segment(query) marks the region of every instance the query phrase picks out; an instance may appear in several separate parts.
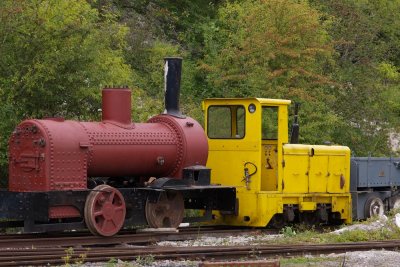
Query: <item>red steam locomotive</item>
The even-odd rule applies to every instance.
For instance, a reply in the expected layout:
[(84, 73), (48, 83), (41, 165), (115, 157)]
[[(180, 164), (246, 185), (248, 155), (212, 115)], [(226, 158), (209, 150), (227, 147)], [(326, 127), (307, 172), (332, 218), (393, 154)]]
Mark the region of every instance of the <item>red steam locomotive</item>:
[[(229, 214), (235, 213), (236, 188), (210, 185), (210, 170), (205, 167), (208, 151), (207, 139), (201, 126), (194, 120), (181, 114), (179, 110), (179, 96), (182, 60), (178, 58), (165, 58), (165, 112), (152, 118), (146, 123), (131, 123), (131, 91), (125, 88), (103, 89), (102, 94), (102, 122), (81, 122), (58, 118), (25, 120), (16, 127), (9, 141), (9, 190), (0, 191), (0, 218), (7, 219), (1, 223), (1, 227), (22, 226), (26, 232), (36, 232), (88, 228), (94, 235), (112, 236), (125, 226), (146, 225), (156, 228), (163, 227), (177, 227), (182, 221), (202, 221), (211, 219), (211, 210), (219, 210)], [(184, 209), (205, 209), (204, 216), (184, 218)]]

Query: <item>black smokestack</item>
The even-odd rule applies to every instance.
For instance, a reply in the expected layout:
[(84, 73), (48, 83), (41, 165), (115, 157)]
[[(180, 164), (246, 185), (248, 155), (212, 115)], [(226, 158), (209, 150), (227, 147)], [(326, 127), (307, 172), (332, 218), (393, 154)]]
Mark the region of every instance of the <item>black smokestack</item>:
[(179, 106), (180, 86), (181, 78), (182, 62), (182, 58), (176, 57), (168, 57), (164, 58), (165, 62), (164, 72), (165, 86), (165, 109), (164, 113), (174, 116), (179, 117), (183, 117), (180, 111)]

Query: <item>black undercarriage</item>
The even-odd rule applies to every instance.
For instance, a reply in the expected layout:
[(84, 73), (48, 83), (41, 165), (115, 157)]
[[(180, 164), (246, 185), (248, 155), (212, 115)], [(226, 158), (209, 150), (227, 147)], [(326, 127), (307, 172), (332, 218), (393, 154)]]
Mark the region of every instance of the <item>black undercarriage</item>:
[[(23, 227), (25, 232), (43, 232), (85, 229), (84, 214), (85, 204), (89, 194), (93, 189), (82, 190), (38, 192), (12, 192), (4, 190), (0, 192), (0, 220), (0, 228), (15, 227)], [(181, 193), (184, 199), (184, 208), (192, 210), (202, 210), (205, 212), (199, 212), (200, 216), (192, 217), (185, 217), (183, 222), (198, 222), (211, 220), (212, 210), (218, 210), (224, 212), (224, 214), (233, 214), (237, 210), (236, 203), (236, 189), (233, 187), (226, 187), (215, 185), (209, 185), (209, 177), (205, 180), (196, 175), (192, 176), (190, 170), (183, 180), (179, 180), (168, 178), (158, 178), (151, 186), (130, 188), (117, 188), (121, 193), (125, 201), (126, 207), (126, 215), (123, 227), (146, 225), (145, 207), (147, 202), (157, 202), (160, 196), (164, 192), (177, 192)], [(49, 208), (58, 206), (74, 206), (79, 212), (81, 216), (76, 218), (56, 219), (49, 218)]]

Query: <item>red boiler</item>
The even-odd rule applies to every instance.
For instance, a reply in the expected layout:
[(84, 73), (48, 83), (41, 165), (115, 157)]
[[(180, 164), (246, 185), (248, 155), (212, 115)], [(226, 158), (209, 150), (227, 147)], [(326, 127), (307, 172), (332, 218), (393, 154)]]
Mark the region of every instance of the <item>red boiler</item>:
[(12, 135), (9, 142), (9, 190), (17, 192), (40, 191), (71, 190), (87, 189), (87, 177), (110, 177), (124, 179), (128, 177), (138, 178), (161, 177), (168, 177), (181, 178), (183, 168), (195, 165), (205, 165), (207, 160), (208, 146), (204, 131), (197, 121), (191, 118), (176, 114), (163, 114), (153, 117), (146, 123), (131, 123), (131, 93), (129, 89), (104, 89), (102, 93), (103, 99), (102, 122), (82, 122), (59, 119), (27, 120), (18, 125)]

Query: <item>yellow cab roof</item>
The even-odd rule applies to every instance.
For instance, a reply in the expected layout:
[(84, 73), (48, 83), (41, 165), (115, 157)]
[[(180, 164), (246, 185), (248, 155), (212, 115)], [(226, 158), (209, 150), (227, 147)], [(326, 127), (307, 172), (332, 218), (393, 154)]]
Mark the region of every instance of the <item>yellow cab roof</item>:
[(253, 102), (257, 102), (261, 104), (265, 104), (282, 105), (289, 105), (291, 102), (291, 100), (279, 99), (259, 98), (208, 98), (203, 101), (205, 102), (222, 102), (226, 104), (233, 103)]

